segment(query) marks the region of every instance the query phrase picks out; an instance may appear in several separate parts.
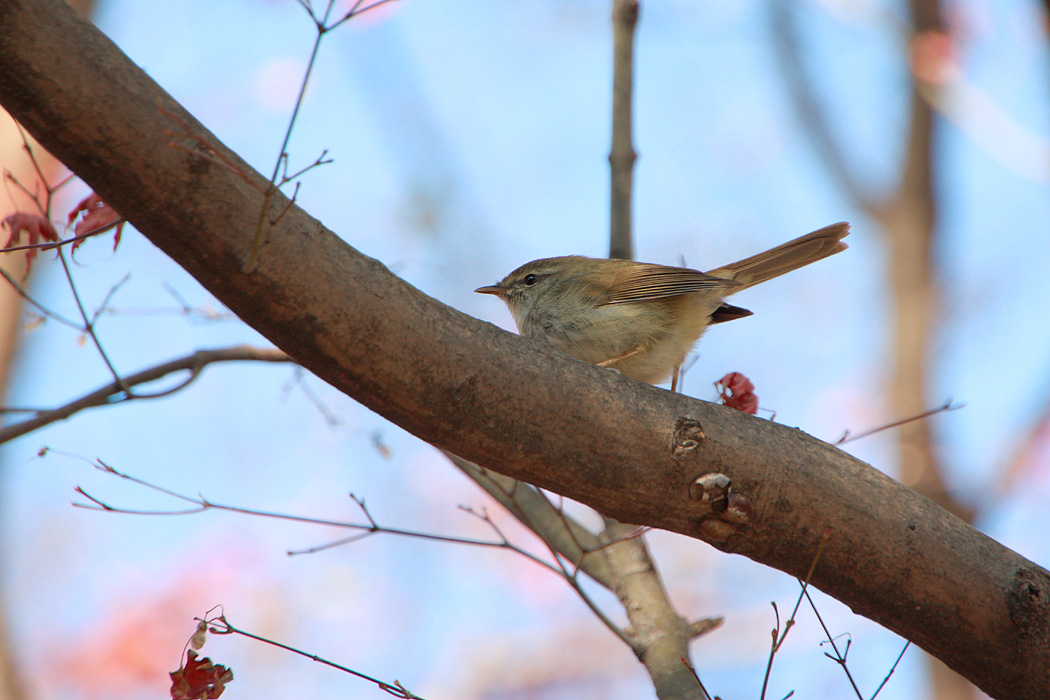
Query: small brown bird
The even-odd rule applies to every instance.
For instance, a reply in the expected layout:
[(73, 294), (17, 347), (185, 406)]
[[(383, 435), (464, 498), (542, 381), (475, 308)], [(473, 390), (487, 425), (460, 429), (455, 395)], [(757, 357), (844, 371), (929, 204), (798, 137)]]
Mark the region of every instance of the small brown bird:
[(551, 346), (578, 359), (614, 369), (631, 378), (656, 385), (671, 378), (675, 391), (681, 363), (708, 325), (752, 315), (750, 311), (723, 303), (725, 297), (847, 249), (841, 239), (849, 234), (849, 223), (836, 223), (744, 260), (703, 273), (697, 270), (622, 260), (568, 256), (536, 260), (519, 267), (497, 284), (478, 288), (476, 292), (496, 295), (508, 305), (521, 335), (545, 339)]

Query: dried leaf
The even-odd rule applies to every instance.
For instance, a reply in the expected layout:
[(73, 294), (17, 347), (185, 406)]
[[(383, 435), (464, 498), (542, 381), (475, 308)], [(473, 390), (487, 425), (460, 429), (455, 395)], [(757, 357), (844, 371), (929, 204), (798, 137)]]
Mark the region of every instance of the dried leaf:
[(170, 695), (173, 700), (212, 700), (219, 697), (225, 689), (225, 685), (233, 680), (233, 672), (224, 666), (213, 664), (208, 657), (198, 660), (196, 651), (189, 650), (183, 667), (176, 671), (169, 674), (172, 680)]
[[(110, 206), (101, 200), (97, 194), (93, 193), (79, 202), (73, 210), (68, 214), (68, 224), (72, 225), (83, 211), (84, 215), (74, 226), (74, 233), (79, 236), (107, 227), (122, 219), (121, 215)], [(120, 243), (124, 221), (116, 225), (113, 248), (114, 252)], [(87, 238), (74, 241), (73, 248), (74, 252)]]
[[(26, 245), (36, 246), (44, 242), (54, 242), (59, 240), (59, 235), (51, 222), (42, 216), (18, 212), (3, 219), (2, 224), (10, 232), (7, 240), (3, 247), (5, 250), (14, 246), (24, 231), (29, 236)], [(39, 249), (31, 248), (26, 251), (26, 276), (28, 276), (32, 260), (36, 257)]]

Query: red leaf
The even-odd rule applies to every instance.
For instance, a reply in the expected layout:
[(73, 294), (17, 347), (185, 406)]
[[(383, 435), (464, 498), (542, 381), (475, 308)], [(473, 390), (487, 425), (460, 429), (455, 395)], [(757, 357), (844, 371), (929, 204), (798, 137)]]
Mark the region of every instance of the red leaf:
[(208, 657), (198, 660), (196, 651), (188, 650), (185, 665), (178, 670), (169, 674), (172, 680), (170, 695), (173, 700), (213, 700), (219, 697), (225, 689), (225, 684), (233, 681), (233, 672), (222, 665), (214, 665)]
[[(14, 246), (24, 231), (28, 234), (28, 245), (34, 246), (39, 245), (43, 242), (54, 242), (59, 240), (59, 235), (51, 222), (47, 219), (38, 215), (29, 214), (20, 212), (10, 215), (3, 220), (1, 224), (9, 230), (10, 234), (3, 248), (5, 250)], [(26, 277), (28, 275), (32, 261), (40, 250), (36, 248), (29, 248), (26, 253)]]
[[(78, 203), (68, 216), (68, 224), (72, 225), (82, 211), (86, 214), (74, 225), (74, 233), (78, 235), (87, 234), (99, 229), (103, 229), (117, 222), (113, 248), (115, 252), (120, 241), (122, 232), (125, 222), (121, 221), (123, 217), (110, 206), (101, 200), (97, 194), (93, 193)], [(73, 251), (87, 238), (75, 241), (73, 245)]]
[(724, 405), (754, 415), (758, 412), (758, 397), (754, 392), (755, 386), (746, 376), (738, 372), (731, 372), (722, 377), (715, 385), (719, 391), (719, 395)]

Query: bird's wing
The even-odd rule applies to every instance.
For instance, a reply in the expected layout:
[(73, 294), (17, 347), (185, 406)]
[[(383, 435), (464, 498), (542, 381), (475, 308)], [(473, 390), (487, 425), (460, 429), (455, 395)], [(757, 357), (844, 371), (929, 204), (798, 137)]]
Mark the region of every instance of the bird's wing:
[(697, 270), (644, 263), (624, 263), (611, 284), (607, 287), (608, 293), (602, 304), (615, 304), (639, 302), (677, 296), (705, 290), (721, 288), (728, 294), (731, 288), (742, 286), (739, 282), (706, 274)]

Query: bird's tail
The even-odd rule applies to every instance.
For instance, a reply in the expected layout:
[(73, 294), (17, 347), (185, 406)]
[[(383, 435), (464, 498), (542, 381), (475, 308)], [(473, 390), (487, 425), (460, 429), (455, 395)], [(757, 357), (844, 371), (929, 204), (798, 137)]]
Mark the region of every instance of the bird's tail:
[(842, 222), (828, 226), (751, 257), (707, 272), (710, 275), (740, 282), (745, 286), (734, 289), (733, 293), (776, 277), (845, 250), (847, 246), (841, 239), (849, 234), (849, 223)]

